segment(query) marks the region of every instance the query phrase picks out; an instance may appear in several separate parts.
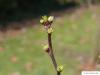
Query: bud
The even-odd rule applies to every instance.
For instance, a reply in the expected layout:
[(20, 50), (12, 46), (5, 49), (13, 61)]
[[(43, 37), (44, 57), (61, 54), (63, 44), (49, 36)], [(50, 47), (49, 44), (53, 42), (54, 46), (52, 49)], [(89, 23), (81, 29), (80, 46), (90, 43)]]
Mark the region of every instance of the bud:
[(51, 28), (50, 29), (49, 27), (48, 32), (50, 35), (53, 31), (53, 29)]
[(44, 22), (47, 22), (48, 21), (48, 17), (46, 16), (42, 16), (42, 20), (43, 18)]
[(41, 18), (40, 23), (43, 24), (44, 22), (43, 18), (42, 20)]
[(48, 16), (48, 21), (51, 22), (54, 20), (54, 16), (50, 16), (49, 18)]
[(49, 48), (48, 44), (44, 46), (43, 49), (44, 50), (48, 53), (49, 53)]
[(62, 72), (63, 68), (63, 66), (61, 65), (57, 67), (57, 71)]

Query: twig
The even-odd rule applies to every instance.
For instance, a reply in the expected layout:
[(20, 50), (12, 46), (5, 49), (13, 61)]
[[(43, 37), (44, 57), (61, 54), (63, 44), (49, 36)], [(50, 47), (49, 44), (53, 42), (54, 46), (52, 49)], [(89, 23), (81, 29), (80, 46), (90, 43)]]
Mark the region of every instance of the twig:
[(51, 33), (48, 33), (48, 43), (50, 52), (50, 56), (55, 69), (57, 72), (57, 75), (61, 75), (61, 72), (59, 71), (57, 71), (57, 62), (56, 62), (53, 51), (52, 46)]
[(47, 31), (48, 37), (48, 44), (45, 46), (44, 47), (45, 50), (49, 55), (52, 61), (54, 67), (57, 73), (57, 75), (61, 75), (61, 74), (63, 67), (64, 66), (58, 66), (53, 52), (52, 43), (52, 38), (51, 38), (53, 30), (52, 31), (51, 25), (53, 21), (54, 16), (53, 18), (53, 16), (47, 17), (48, 16), (43, 16), (41, 20), (40, 19), (41, 25), (42, 23)]
[(52, 47), (52, 42), (51, 37), (51, 33), (48, 33), (48, 43), (50, 52), (50, 56), (54, 66), (57, 71), (57, 63), (55, 59)]

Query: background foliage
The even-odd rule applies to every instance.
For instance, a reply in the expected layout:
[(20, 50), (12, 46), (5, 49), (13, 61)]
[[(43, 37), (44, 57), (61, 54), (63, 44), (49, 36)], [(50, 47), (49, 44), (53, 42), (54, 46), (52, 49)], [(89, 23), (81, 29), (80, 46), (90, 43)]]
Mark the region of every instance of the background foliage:
[(59, 10), (62, 8), (66, 7), (70, 7), (73, 6), (73, 8), (76, 4), (76, 6), (79, 5), (86, 5), (90, 3), (92, 4), (93, 3), (98, 3), (100, 0), (0, 0), (0, 17), (2, 20), (6, 20), (4, 19), (8, 17), (14, 17), (12, 16), (17, 17), (15, 16), (21, 17), (23, 14), (23, 18), (26, 14), (27, 12), (28, 14), (27, 13), (28, 17), (30, 13), (31, 15), (32, 13), (31, 17), (34, 13), (34, 17), (35, 16), (46, 14), (52, 10), (58, 9)]

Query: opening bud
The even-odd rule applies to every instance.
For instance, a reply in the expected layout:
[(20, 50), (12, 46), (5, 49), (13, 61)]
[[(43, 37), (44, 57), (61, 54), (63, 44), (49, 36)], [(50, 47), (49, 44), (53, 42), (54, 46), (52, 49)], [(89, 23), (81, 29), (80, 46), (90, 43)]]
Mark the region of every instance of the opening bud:
[(53, 29), (51, 28), (50, 29), (49, 27), (48, 32), (50, 35), (53, 31)]
[(46, 16), (42, 16), (42, 20), (43, 18), (44, 22), (47, 22), (48, 21), (48, 17)]
[(49, 18), (48, 16), (48, 21), (51, 22), (54, 20), (54, 16), (50, 16)]

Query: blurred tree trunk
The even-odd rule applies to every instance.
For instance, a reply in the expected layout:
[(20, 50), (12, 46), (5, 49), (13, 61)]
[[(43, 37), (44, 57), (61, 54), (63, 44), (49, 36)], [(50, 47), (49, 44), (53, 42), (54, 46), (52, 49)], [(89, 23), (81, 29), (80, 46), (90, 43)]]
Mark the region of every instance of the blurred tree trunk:
[[(98, 9), (100, 9), (96, 6), (92, 6), (88, 9), (91, 11), (93, 18), (93, 19), (96, 23), (95, 27), (96, 25), (96, 29), (95, 32), (96, 30), (96, 35), (94, 41), (95, 39), (95, 48), (93, 49), (93, 53), (91, 58), (90, 56), (90, 60), (89, 60), (79, 68), (82, 68), (80, 69), (81, 71), (85, 70), (88, 71), (93, 70), (91, 71), (98, 69), (97, 65), (100, 64), (100, 21), (99, 23), (100, 19), (100, 14), (99, 16), (100, 12), (98, 14)], [(92, 59), (92, 60), (91, 61), (91, 59)], [(99, 69), (100, 69), (100, 68), (99, 67)]]
[(100, 64), (100, 25), (97, 25), (97, 29), (96, 40), (96, 47), (94, 53), (95, 53), (94, 56), (94, 62), (98, 64)]
[(96, 20), (95, 18), (97, 25), (96, 26), (97, 30), (96, 32), (96, 36), (95, 40), (96, 38), (96, 44), (95, 42), (96, 46), (96, 47), (94, 51), (95, 52), (94, 57), (94, 61), (95, 63), (99, 63), (100, 65), (100, 23), (99, 22), (100, 18), (99, 14), (100, 13), (96, 14)]
[(94, 53), (93, 59), (93, 63), (96, 64), (100, 64), (100, 14), (99, 16), (100, 12), (99, 14), (98, 9), (96, 6), (93, 10), (92, 6), (91, 9), (90, 9), (93, 14), (94, 15), (96, 16), (92, 19), (94, 19), (96, 23), (96, 31), (95, 44), (95, 48), (93, 53)]

